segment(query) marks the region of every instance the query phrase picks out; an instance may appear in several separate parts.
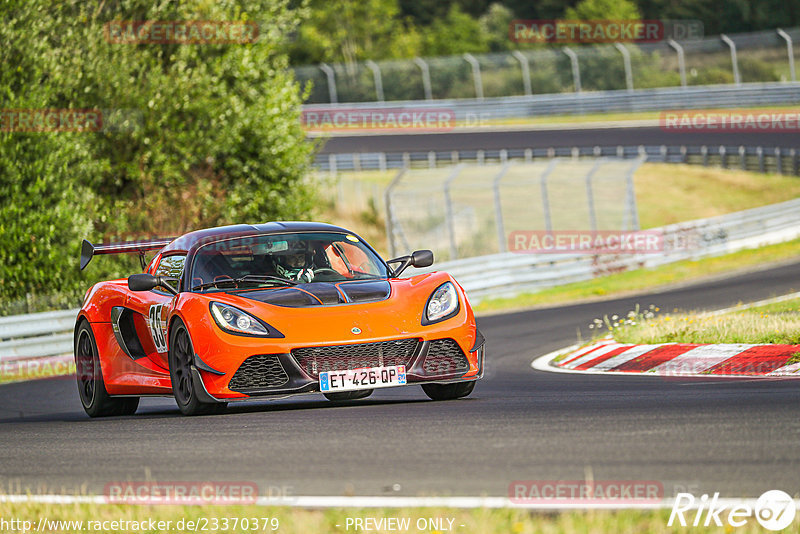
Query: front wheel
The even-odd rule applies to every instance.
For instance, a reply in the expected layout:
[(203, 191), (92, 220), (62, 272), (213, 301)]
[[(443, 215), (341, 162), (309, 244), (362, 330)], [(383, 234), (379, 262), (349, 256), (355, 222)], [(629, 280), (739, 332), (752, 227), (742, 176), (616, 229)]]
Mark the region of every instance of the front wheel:
[(427, 396), (433, 400), (448, 400), (465, 397), (472, 393), (475, 386), (475, 380), (468, 382), (464, 382), (448, 384), (424, 384), (421, 386)]
[(194, 354), (192, 343), (185, 325), (181, 320), (177, 319), (170, 333), (170, 340), (168, 352), (168, 359), (173, 395), (180, 410), (185, 415), (202, 415), (223, 412), (228, 403), (213, 403), (203, 402), (198, 399), (194, 387), (193, 376), (191, 370)]
[(74, 352), (76, 365), (76, 374), (80, 400), (85, 411), (90, 417), (97, 417), (134, 414), (138, 407), (139, 397), (114, 398), (108, 394), (104, 384), (96, 342), (91, 327), (87, 321), (83, 320), (80, 325), (75, 340)]

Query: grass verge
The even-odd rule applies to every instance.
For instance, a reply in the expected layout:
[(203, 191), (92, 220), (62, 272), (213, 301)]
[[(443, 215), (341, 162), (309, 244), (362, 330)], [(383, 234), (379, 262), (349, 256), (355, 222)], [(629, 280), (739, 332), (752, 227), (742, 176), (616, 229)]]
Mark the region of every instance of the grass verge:
[(687, 260), (651, 269), (642, 269), (617, 273), (589, 280), (546, 289), (536, 293), (528, 293), (508, 298), (484, 299), (474, 307), (477, 313), (484, 313), (549, 305), (591, 299), (603, 298), (647, 290), (654, 290), (679, 283), (702, 279), (706, 277), (794, 258), (800, 255), (800, 238), (788, 242), (695, 261)]
[[(667, 527), (670, 510), (561, 512), (557, 513), (532, 513), (524, 510), (504, 509), (347, 509), (308, 510), (283, 507), (235, 506), (149, 506), (98, 504), (57, 505), (24, 503), (0, 505), (0, 518), (31, 521), (29, 530), (36, 530), (40, 520), (44, 522), (43, 532), (75, 532), (98, 531), (111, 533), (208, 531), (215, 532), (277, 532), (282, 534), (343, 533), (355, 531), (353, 519), (409, 518), (409, 532), (484, 534), (583, 533), (604, 532), (633, 533), (645, 532), (654, 534), (684, 531), (680, 526)], [(737, 533), (760, 532), (754, 519), (750, 518), (746, 525), (736, 529)], [(692, 526), (692, 532), (716, 532), (720, 530)], [(82, 521), (82, 527), (71, 526), (57, 521)], [(423, 522), (431, 519), (443, 521), (440, 528), (435, 524)], [(360, 529), (369, 532), (391, 532), (385, 529)], [(165, 522), (150, 529), (150, 520)], [(241, 528), (246, 518), (249, 528)], [(252, 528), (257, 518), (259, 528)], [(229, 529), (223, 529), (226, 518)], [(232, 526), (238, 518), (238, 529)], [(452, 528), (448, 528), (448, 520), (452, 520)]]
[[(800, 344), (800, 297), (788, 300), (724, 313), (676, 313), (658, 314), (659, 309), (653, 305), (643, 311), (636, 308), (623, 317), (616, 316), (596, 318), (589, 329), (595, 330), (597, 338), (610, 332), (616, 342), (637, 344), (676, 343), (735, 343), (758, 344)], [(786, 364), (800, 362), (800, 354), (792, 354)]]

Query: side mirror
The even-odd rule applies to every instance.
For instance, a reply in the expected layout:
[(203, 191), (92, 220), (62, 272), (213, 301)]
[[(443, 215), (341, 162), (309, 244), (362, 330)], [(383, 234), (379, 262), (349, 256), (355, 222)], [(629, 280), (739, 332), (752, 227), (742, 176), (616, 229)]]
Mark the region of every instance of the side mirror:
[(416, 250), (411, 255), (411, 266), (415, 267), (420, 268), (428, 267), (432, 265), (434, 261), (434, 256), (432, 250)]
[(156, 276), (146, 273), (139, 273), (128, 276), (128, 288), (132, 291), (149, 291), (154, 289), (157, 287), (162, 287), (175, 296), (178, 292), (170, 283), (178, 280), (168, 277)]
[(128, 276), (128, 288), (132, 291), (149, 291), (154, 289), (159, 286), (159, 280), (156, 276), (146, 273), (141, 273)]
[(411, 255), (399, 257), (388, 261), (388, 263), (401, 263), (391, 274), (391, 277), (397, 278), (407, 267), (412, 266), (419, 268), (428, 267), (433, 264), (434, 258), (432, 250), (419, 250), (412, 253)]

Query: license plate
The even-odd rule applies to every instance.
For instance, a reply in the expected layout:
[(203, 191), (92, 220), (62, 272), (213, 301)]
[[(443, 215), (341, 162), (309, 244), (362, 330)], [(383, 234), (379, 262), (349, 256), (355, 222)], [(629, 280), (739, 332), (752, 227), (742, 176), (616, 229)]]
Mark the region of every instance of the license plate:
[(351, 370), (337, 370), (321, 372), (319, 376), (320, 380), (320, 390), (323, 392), (359, 390), (393, 386), (406, 384), (406, 370), (404, 365), (396, 366), (376, 367)]

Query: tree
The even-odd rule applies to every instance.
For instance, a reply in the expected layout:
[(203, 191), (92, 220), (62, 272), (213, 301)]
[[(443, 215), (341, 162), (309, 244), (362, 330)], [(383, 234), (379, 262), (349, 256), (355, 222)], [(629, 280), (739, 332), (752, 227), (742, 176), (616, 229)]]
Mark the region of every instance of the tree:
[(565, 11), (564, 18), (570, 20), (634, 20), (642, 18), (636, 4), (629, 0), (581, 0), (574, 8), (568, 7)]
[[(0, 5), (4, 23), (0, 28), (0, 57), (7, 68), (0, 70), (0, 87), (5, 109), (96, 109), (109, 121), (100, 131), (70, 132), (0, 132), (0, 298), (13, 299), (31, 292), (86, 288), (90, 281), (121, 267), (122, 262), (93, 262), (83, 280), (76, 267), (81, 237), (97, 242), (116, 237), (177, 234), (199, 227), (236, 222), (263, 222), (271, 219), (307, 217), (312, 205), (311, 194), (303, 182), (314, 146), (306, 142), (299, 118), (301, 94), (288, 66), (284, 40), (298, 25), (297, 13), (287, 8), (285, 0), (263, 0), (151, 4), (144, 0), (123, 0), (98, 6), (76, 0), (54, 4), (47, 0), (31, 0), (25, 3)], [(104, 26), (108, 21), (248, 21), (257, 18), (261, 32), (257, 42), (242, 44), (119, 44), (106, 41)]]

